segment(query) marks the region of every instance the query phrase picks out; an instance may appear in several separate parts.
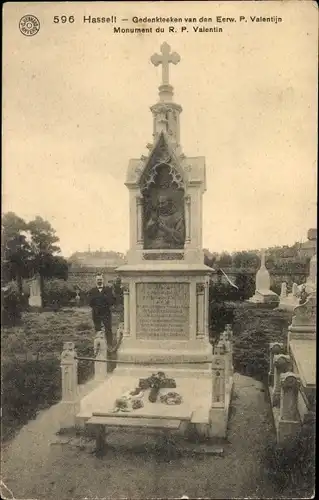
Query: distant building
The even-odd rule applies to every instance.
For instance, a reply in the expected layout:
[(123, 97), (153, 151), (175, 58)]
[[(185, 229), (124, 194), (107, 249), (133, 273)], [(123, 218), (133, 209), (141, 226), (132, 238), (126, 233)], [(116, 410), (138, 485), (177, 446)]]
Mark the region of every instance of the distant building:
[(125, 258), (123, 254), (115, 252), (109, 251), (88, 251), (84, 252), (76, 252), (68, 259), (70, 266), (71, 271), (76, 268), (106, 268), (113, 269), (121, 265), (125, 262)]

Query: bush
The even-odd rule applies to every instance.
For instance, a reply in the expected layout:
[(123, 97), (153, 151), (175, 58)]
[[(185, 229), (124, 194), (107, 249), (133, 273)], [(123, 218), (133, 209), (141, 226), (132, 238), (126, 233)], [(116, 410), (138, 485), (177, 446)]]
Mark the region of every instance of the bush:
[(14, 326), (20, 323), (21, 317), (21, 312), (22, 306), (17, 286), (15, 282), (10, 282), (5, 287), (1, 288), (1, 321), (4, 326)]
[(250, 274), (241, 272), (236, 277), (235, 283), (238, 288), (238, 296), (240, 300), (246, 300), (253, 296), (255, 291), (255, 281), (254, 277)]
[(289, 312), (284, 311), (261, 309), (253, 307), (245, 303), (239, 303), (234, 312), (234, 319), (233, 326), (234, 342), (233, 361), (235, 370), (245, 375), (251, 376), (264, 382), (268, 374), (269, 362), (269, 343), (276, 341), (286, 343), (288, 325), (290, 322), (291, 316)]
[(222, 282), (218, 282), (216, 283), (211, 283), (209, 290), (209, 298), (210, 302), (213, 301), (221, 303), (227, 301), (235, 301), (239, 299), (238, 290), (232, 286), (228, 283), (226, 284)]
[(70, 305), (71, 300), (75, 298), (76, 294), (74, 287), (63, 280), (55, 279), (44, 281), (43, 303), (45, 307), (52, 307), (58, 309), (63, 306)]
[(29, 361), (14, 359), (7, 360), (2, 366), (2, 440), (10, 438), (13, 434), (18, 429), (23, 425), (27, 423), (29, 419), (35, 418), (37, 411), (42, 408), (53, 404), (61, 398), (61, 386), (60, 361), (56, 358), (37, 361), (33, 360)]
[(209, 323), (210, 339), (213, 344), (218, 340), (219, 334), (223, 332), (227, 324), (232, 324), (234, 319), (234, 308), (231, 304), (227, 304), (223, 302), (211, 301), (209, 305)]

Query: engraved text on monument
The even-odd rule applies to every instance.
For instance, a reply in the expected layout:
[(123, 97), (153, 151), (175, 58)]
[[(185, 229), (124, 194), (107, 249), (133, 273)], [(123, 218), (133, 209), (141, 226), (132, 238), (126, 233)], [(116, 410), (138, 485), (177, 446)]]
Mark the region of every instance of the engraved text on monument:
[(189, 284), (185, 283), (137, 283), (137, 338), (150, 339), (187, 339), (189, 335)]

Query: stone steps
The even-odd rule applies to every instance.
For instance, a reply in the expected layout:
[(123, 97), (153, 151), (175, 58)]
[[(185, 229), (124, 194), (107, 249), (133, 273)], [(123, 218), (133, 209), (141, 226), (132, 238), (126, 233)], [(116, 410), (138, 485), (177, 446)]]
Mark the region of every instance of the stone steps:
[(131, 417), (119, 416), (93, 416), (87, 420), (86, 425), (100, 425), (122, 427), (137, 427), (141, 428), (166, 429), (170, 429), (175, 430), (179, 429), (181, 422), (179, 419), (172, 419), (150, 418), (146, 418), (139, 415), (138, 418), (130, 416)]

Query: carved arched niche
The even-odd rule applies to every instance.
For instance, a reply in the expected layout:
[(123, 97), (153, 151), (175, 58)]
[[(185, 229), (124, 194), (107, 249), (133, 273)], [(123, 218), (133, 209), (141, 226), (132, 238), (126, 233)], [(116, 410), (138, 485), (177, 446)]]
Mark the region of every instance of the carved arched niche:
[(155, 165), (150, 169), (147, 169), (141, 179), (142, 209), (143, 237), (144, 249), (183, 249), (185, 242), (185, 202), (184, 198), (185, 192), (183, 180), (181, 176), (171, 164), (163, 162)]

